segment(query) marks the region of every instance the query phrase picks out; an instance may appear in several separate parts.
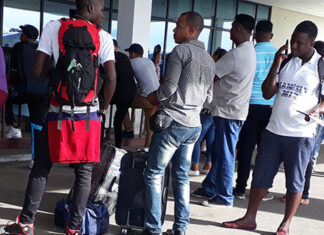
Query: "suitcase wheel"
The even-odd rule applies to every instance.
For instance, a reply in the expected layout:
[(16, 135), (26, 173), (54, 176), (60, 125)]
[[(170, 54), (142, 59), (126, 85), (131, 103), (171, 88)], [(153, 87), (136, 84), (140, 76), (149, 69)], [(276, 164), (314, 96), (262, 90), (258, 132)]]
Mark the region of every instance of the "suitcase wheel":
[(121, 228), (121, 234), (129, 234), (130, 231), (131, 233), (131, 229), (123, 228)]

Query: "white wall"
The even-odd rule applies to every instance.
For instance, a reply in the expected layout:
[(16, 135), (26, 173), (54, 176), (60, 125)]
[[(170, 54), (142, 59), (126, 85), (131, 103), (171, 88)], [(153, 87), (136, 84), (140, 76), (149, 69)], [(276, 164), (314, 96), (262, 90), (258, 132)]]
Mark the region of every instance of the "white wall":
[(272, 7), (272, 11), (271, 20), (273, 24), (273, 30), (274, 36), (272, 40), (273, 45), (278, 48), (283, 45), (286, 41), (286, 39), (290, 39), (294, 29), (301, 22), (305, 20), (309, 20), (314, 22), (318, 28), (318, 35), (316, 40), (324, 40), (324, 18), (314, 16), (293, 11), (275, 7)]
[(139, 43), (143, 47), (144, 51), (144, 57), (148, 57), (148, 52), (150, 32), (151, 15), (152, 7), (152, 0), (119, 0), (118, 13), (118, 23), (117, 38), (121, 52), (122, 51), (127, 48), (133, 43)]

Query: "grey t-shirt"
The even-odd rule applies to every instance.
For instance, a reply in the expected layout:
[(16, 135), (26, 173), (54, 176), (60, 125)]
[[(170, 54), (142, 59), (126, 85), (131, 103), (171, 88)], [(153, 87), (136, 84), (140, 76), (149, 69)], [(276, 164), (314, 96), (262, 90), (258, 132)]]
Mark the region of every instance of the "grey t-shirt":
[(247, 41), (226, 53), (220, 60), (215, 63), (216, 74), (220, 79), (214, 83), (214, 93), (212, 105), (212, 115), (228, 119), (241, 120), (245, 120), (248, 114), (249, 102), (251, 96), (252, 84), (256, 69), (256, 55), (254, 47), (252, 43)]
[(140, 89), (140, 95), (144, 97), (146, 97), (152, 92), (157, 90), (159, 86), (159, 81), (156, 72), (155, 67), (152, 61), (146, 58), (137, 57), (132, 59), (131, 60), (132, 67), (134, 71), (135, 76), (138, 86)]

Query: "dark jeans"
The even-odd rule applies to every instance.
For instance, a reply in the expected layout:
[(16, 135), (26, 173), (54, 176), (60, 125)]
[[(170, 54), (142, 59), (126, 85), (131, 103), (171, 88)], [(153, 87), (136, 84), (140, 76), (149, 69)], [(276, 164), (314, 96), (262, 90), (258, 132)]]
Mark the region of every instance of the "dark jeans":
[(245, 189), (247, 185), (247, 181), (249, 177), (251, 161), (253, 152), (256, 144), (259, 146), (262, 131), (266, 128), (270, 118), (272, 109), (269, 105), (255, 105), (253, 104), (249, 106), (249, 112), (246, 120), (241, 130), (239, 135), (239, 139), (237, 145), (237, 153), (236, 158), (238, 162), (237, 170), (236, 189), (237, 193), (245, 193)]
[[(35, 130), (35, 161), (29, 177), (23, 208), (21, 214), (21, 223), (30, 224), (34, 222), (35, 216), (41, 202), (47, 183), (49, 174), (52, 164), (49, 158), (48, 140), (47, 125), (41, 130)], [(75, 176), (73, 200), (72, 198), (71, 216), (68, 225), (71, 229), (80, 229), (82, 224), (82, 220), (88, 199), (91, 185), (92, 163), (73, 163)]]
[(118, 148), (120, 148), (122, 143), (122, 123), (126, 114), (127, 114), (129, 108), (132, 102), (132, 100), (128, 101), (125, 101), (115, 102), (116, 108), (117, 108), (115, 113), (113, 125), (114, 125), (115, 139), (115, 146)]
[(27, 103), (27, 98), (25, 93), (18, 93), (15, 91), (9, 91), (8, 97), (5, 106), (5, 121), (7, 126), (12, 125), (16, 120), (14, 116), (13, 109), (13, 104), (17, 104), (18, 105)]

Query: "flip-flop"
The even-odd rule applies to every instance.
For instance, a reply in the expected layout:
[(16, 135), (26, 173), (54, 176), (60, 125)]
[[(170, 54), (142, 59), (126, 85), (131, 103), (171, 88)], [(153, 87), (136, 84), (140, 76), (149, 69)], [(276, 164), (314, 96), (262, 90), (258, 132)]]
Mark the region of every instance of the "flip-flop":
[(256, 226), (256, 224), (248, 225), (242, 225), (237, 222), (237, 221), (231, 221), (227, 222), (223, 222), (223, 225), (228, 228), (239, 229), (253, 230), (256, 229), (257, 224)]
[(285, 226), (279, 226), (278, 230), (277, 231), (276, 235), (289, 235), (289, 228)]

